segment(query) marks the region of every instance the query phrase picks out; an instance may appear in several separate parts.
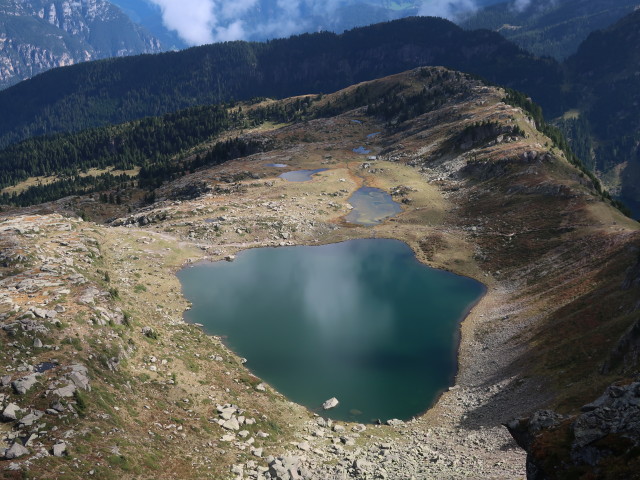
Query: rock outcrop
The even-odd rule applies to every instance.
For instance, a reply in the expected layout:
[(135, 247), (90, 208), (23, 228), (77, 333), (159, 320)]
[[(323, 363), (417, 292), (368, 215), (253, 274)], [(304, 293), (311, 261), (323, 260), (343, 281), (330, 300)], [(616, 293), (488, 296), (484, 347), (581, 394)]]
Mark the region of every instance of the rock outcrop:
[(57, 67), (70, 65), (80, 62), (110, 57), (159, 52), (161, 49), (160, 42), (139, 26), (133, 23), (118, 7), (104, 0), (88, 0), (81, 2), (73, 2), (69, 0), (38, 0), (18, 1), (12, 0), (3, 4), (0, 10), (0, 21), (4, 27), (0, 32), (0, 88), (7, 87), (47, 70)]
[(527, 478), (531, 480), (539, 480), (569, 478), (588, 478), (580, 476), (588, 473), (590, 478), (637, 478), (640, 465), (640, 380), (624, 386), (611, 385), (603, 395), (593, 402), (583, 406), (581, 414), (574, 416), (565, 416), (546, 410), (536, 412), (530, 418), (514, 420), (506, 425), (509, 431), (520, 446), (527, 451)]

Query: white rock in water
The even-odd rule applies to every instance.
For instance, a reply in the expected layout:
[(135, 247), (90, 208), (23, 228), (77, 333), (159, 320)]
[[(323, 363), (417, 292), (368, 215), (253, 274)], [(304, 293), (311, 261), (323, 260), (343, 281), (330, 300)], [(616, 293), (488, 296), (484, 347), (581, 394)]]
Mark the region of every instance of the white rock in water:
[(326, 410), (333, 408), (335, 408), (339, 403), (339, 402), (336, 397), (332, 397), (332, 398), (326, 401), (322, 404), (323, 409)]

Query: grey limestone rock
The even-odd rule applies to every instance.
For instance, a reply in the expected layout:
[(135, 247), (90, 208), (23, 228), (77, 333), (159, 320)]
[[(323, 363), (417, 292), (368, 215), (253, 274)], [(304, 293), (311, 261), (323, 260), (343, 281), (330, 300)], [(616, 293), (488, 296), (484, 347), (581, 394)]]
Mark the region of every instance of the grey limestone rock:
[(10, 403), (10, 404), (6, 406), (2, 413), (2, 419), (6, 421), (13, 421), (17, 420), (17, 416), (19, 411), (21, 410), (19, 406), (18, 405), (14, 403)]
[(232, 417), (221, 425), (222, 427), (228, 430), (239, 430), (240, 426), (238, 420), (234, 417)]
[(38, 410), (34, 410), (33, 412), (28, 414), (22, 418), (20, 420), (19, 425), (22, 426), (27, 426), (27, 427), (31, 426), (41, 418), (44, 414), (43, 412)]
[(6, 450), (4, 455), (7, 460), (18, 458), (23, 456), (29, 454), (29, 450), (18, 442), (15, 442), (10, 448)]
[(65, 442), (59, 442), (54, 445), (52, 451), (54, 456), (59, 457), (63, 457), (66, 453), (67, 447)]
[(27, 393), (37, 382), (37, 377), (41, 374), (35, 373), (22, 377), (12, 382), (12, 386), (17, 394), (21, 394), (22, 395)]

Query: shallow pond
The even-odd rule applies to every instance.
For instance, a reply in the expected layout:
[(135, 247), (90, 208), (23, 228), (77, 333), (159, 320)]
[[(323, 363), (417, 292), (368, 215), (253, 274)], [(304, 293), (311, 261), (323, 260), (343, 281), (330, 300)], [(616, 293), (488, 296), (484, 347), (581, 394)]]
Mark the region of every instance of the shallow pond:
[(378, 224), (387, 218), (393, 217), (398, 213), (402, 211), (401, 205), (394, 201), (391, 195), (379, 189), (371, 187), (361, 187), (348, 199), (353, 208), (345, 218), (350, 223), (361, 225), (370, 226)]
[[(407, 419), (426, 410), (441, 391), (451, 384), (455, 372), (459, 321), (484, 292), (484, 287), (474, 280), (429, 268), (419, 263), (408, 245), (395, 240), (373, 239), (310, 247), (258, 248), (241, 252), (234, 262), (202, 263), (178, 272), (185, 296), (194, 304), (185, 314), (186, 321), (203, 324), (208, 333), (223, 336), (225, 343), (239, 355), (248, 359), (247, 367), (290, 399), (331, 418), (364, 422), (394, 418)], [(334, 409), (322, 412), (321, 403), (335, 395), (341, 403)]]
[(354, 153), (361, 154), (366, 154), (371, 153), (371, 150), (366, 148), (362, 146), (355, 148), (352, 150)]
[(325, 168), (320, 168), (322, 169), (289, 171), (279, 175), (279, 177), (292, 182), (302, 182), (311, 180), (313, 175), (320, 172), (328, 170)]

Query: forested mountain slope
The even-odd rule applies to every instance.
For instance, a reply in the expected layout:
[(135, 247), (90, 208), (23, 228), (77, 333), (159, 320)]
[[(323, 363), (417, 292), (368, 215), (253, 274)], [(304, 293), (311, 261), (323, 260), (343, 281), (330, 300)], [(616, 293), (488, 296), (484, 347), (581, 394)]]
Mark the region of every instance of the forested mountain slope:
[(527, 50), (538, 55), (547, 55), (562, 60), (575, 52), (580, 44), (591, 32), (608, 26), (634, 10), (638, 5), (637, 0), (544, 0), (529, 2), (522, 8), (517, 0), (510, 0), (483, 8), (458, 23), (464, 27), (472, 29), (485, 28), (497, 31), (510, 40)]
[(607, 182), (616, 188), (621, 197), (638, 211), (640, 204), (640, 9), (636, 11), (609, 28), (591, 34), (576, 53), (566, 63), (580, 100), (578, 104), (582, 117), (573, 122), (586, 124), (586, 130), (593, 138), (590, 152), (594, 166)]
[(0, 120), (0, 144), (5, 145), (31, 136), (60, 131), (71, 131), (100, 125), (118, 123), (151, 115), (158, 115), (191, 106), (215, 103), (222, 100), (247, 99), (257, 96), (284, 97), (309, 93), (328, 93), (355, 83), (391, 74), (422, 65), (442, 65), (482, 76), (491, 81), (523, 91), (539, 100), (547, 111), (561, 113), (564, 102), (560, 87), (563, 80), (560, 66), (553, 60), (536, 58), (495, 33), (487, 31), (466, 31), (443, 19), (418, 17), (404, 19), (352, 30), (341, 35), (329, 33), (308, 34), (264, 43), (233, 42), (195, 47), (184, 51), (107, 60), (81, 64), (48, 72), (0, 93), (0, 110), (6, 113)]

